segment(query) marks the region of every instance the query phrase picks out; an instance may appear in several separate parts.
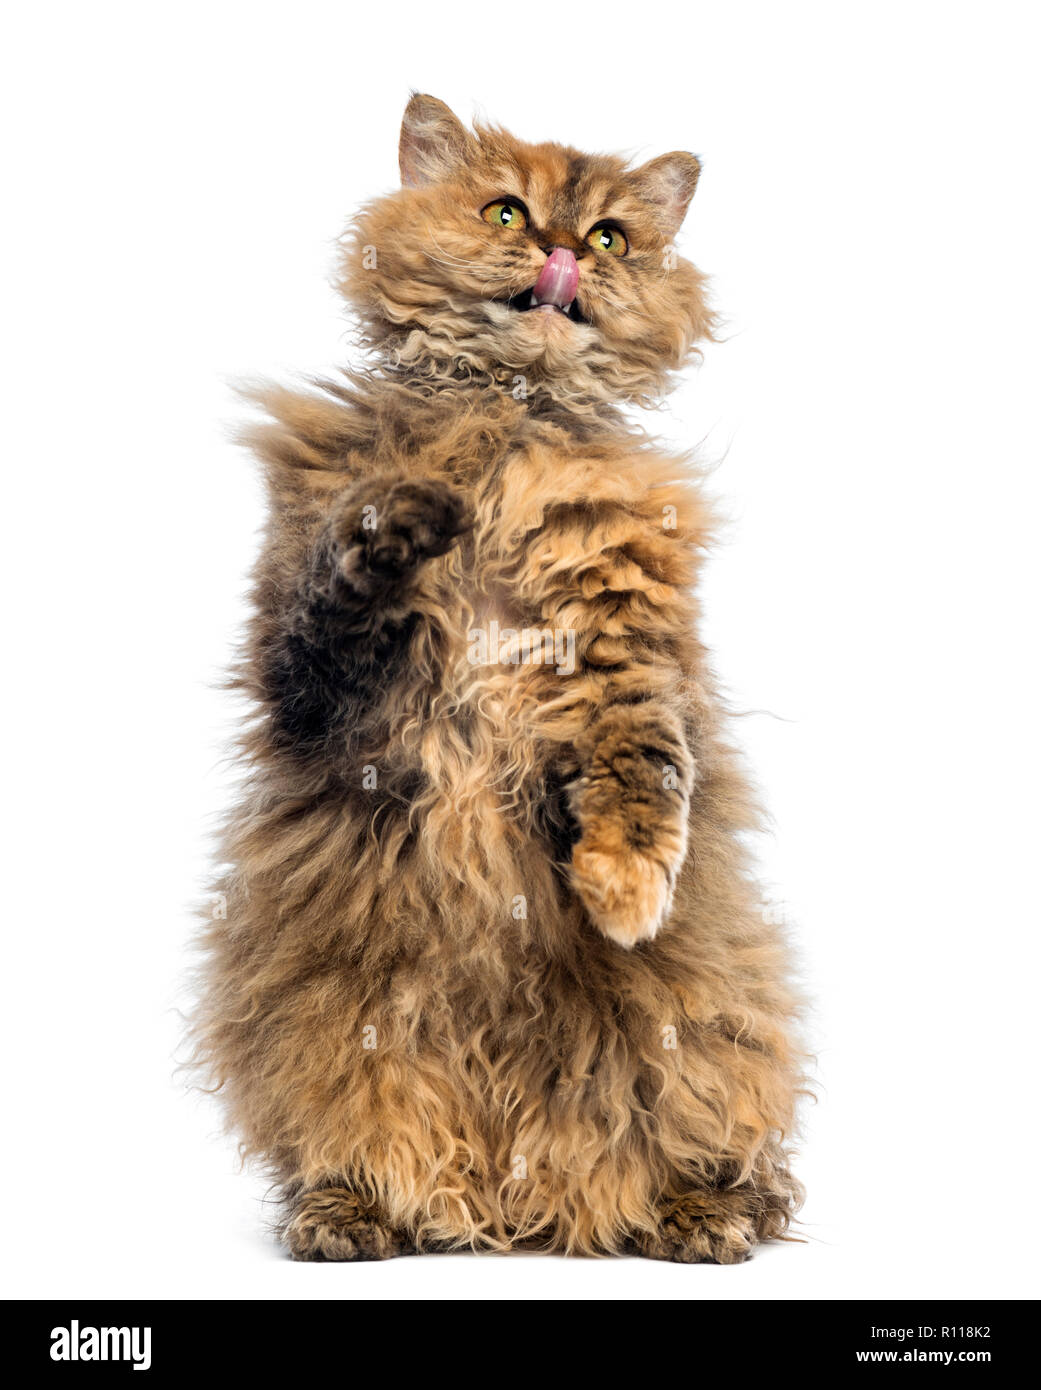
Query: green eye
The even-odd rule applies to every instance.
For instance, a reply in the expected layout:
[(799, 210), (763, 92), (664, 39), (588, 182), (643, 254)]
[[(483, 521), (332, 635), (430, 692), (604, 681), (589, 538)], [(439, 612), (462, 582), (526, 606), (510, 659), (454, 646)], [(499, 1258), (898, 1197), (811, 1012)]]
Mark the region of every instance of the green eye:
[(625, 236), (619, 228), (607, 225), (601, 225), (593, 229), (586, 238), (587, 243), (596, 249), (605, 251), (616, 256), (624, 256), (629, 248)]
[(486, 206), (482, 211), (481, 216), (491, 226), (515, 229), (523, 229), (527, 224), (526, 214), (521, 206), (517, 203), (503, 200), (494, 202)]

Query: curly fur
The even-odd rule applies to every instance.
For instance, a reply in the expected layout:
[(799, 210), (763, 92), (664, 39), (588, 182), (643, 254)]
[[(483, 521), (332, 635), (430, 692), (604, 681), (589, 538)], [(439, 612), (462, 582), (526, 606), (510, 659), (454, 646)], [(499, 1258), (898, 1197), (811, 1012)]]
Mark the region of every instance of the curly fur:
[[(276, 1177), (285, 1201), (284, 1240), (295, 1259), (369, 1259), (415, 1250), (540, 1248), (591, 1254), (631, 1251), (679, 1261), (744, 1259), (757, 1240), (783, 1235), (800, 1197), (786, 1158), (802, 1061), (790, 1033), (796, 1006), (777, 929), (766, 923), (741, 837), (758, 819), (731, 747), (696, 628), (695, 580), (712, 521), (691, 468), (624, 424), (617, 404), (655, 399), (712, 328), (700, 274), (682, 260), (664, 270), (662, 258), (697, 183), (693, 156), (665, 156), (640, 170), (554, 145), (528, 146), (495, 129), (467, 132), (438, 101), (417, 95), (406, 113), (401, 153), (404, 188), (365, 209), (346, 242), (342, 283), (371, 349), (369, 366), (300, 391), (264, 391), (268, 420), (251, 434), (269, 486), (270, 521), (255, 580), (254, 619), (237, 679), (257, 710), (243, 741), (250, 782), (222, 842), (224, 915), (207, 923), (205, 989), (195, 1022), (198, 1062), (222, 1088), (230, 1126)], [(505, 627), (573, 632), (578, 662), (571, 675), (536, 661), (476, 666), (467, 657), (467, 633), (494, 618)], [(534, 281), (551, 244), (580, 256), (583, 323), (516, 311), (506, 299)], [(480, 207), (504, 192), (525, 198), (533, 226), (507, 236), (480, 220)], [(619, 261), (591, 254), (583, 236), (606, 209), (627, 230), (631, 253)]]

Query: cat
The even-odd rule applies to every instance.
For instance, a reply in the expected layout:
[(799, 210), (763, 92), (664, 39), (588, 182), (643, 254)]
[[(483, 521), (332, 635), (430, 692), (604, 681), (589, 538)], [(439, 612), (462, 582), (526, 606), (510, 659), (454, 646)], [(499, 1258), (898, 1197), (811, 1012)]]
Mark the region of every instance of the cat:
[(576, 1254), (635, 1254), (682, 1262), (740, 1263), (760, 1241), (784, 1237), (802, 1194), (788, 1167), (802, 1063), (785, 944), (761, 904), (743, 845), (757, 819), (698, 637), (695, 583), (713, 520), (689, 461), (661, 452), (625, 413), (656, 401), (714, 331), (704, 278), (672, 246), (700, 177), (697, 157), (677, 151), (631, 169), (622, 159), (518, 140), (496, 126), (466, 127), (435, 97), (413, 94), (400, 135), (401, 189), (364, 207), (344, 242), (340, 286), (359, 323), (364, 365), (300, 389), (264, 388), (265, 420), (251, 431), (271, 501), (247, 642), (234, 679), (256, 712), (242, 739), (248, 780), (222, 840), (221, 912), (205, 926), (204, 991), (195, 1021), (197, 1060), (224, 1095), (229, 1126), (278, 1184), (281, 1237), (294, 1260), (366, 1260), (422, 1251), (539, 1249)]

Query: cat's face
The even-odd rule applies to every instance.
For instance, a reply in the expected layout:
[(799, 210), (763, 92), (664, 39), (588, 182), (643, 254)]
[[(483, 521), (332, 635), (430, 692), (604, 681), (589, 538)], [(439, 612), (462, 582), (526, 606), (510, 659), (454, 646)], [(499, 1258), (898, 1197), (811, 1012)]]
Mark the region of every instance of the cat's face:
[(645, 401), (661, 394), (669, 371), (683, 365), (695, 343), (712, 331), (701, 275), (671, 247), (696, 185), (700, 165), (692, 154), (665, 155), (634, 171), (612, 156), (588, 156), (557, 144), (527, 145), (499, 130), (479, 127), (470, 135), (443, 104), (428, 96), (414, 96), (405, 113), (400, 149), (403, 189), (368, 206), (354, 226), (345, 254), (343, 288), (373, 340), (408, 364), (431, 360), (489, 373), (517, 394), (540, 390), (570, 401)]

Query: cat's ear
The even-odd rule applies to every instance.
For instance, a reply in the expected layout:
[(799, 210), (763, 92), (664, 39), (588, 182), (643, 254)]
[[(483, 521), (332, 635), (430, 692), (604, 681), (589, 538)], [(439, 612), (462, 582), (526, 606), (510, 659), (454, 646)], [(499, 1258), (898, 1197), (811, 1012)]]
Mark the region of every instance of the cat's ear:
[(419, 187), (448, 178), (467, 162), (473, 140), (459, 120), (444, 103), (429, 95), (414, 92), (404, 113), (399, 145), (399, 160), (403, 187)]
[(700, 160), (692, 154), (678, 151), (657, 157), (635, 171), (632, 176), (632, 182), (637, 194), (654, 207), (669, 239), (678, 232), (694, 194), (701, 170)]

